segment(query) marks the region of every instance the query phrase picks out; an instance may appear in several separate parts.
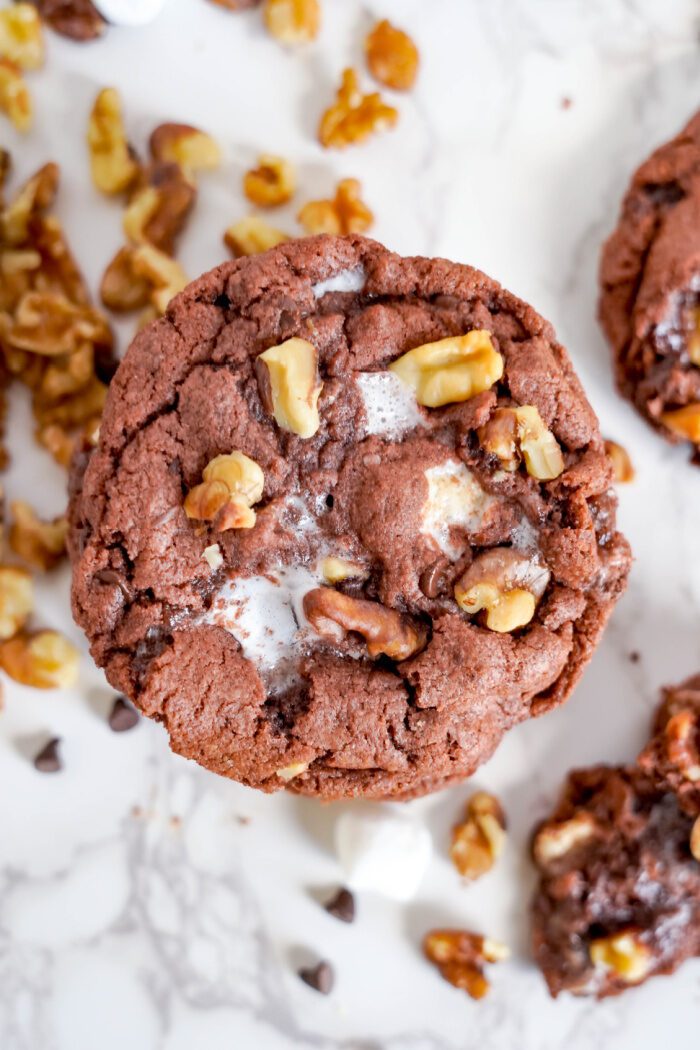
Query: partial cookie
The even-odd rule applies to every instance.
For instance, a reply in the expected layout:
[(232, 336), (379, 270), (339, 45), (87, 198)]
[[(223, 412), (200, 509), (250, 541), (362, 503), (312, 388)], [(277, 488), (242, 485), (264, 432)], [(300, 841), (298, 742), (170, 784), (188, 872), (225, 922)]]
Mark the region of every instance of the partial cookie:
[(700, 432), (700, 114), (696, 115), (678, 136), (658, 149), (635, 173), (622, 205), (618, 227), (603, 248), (600, 271), (601, 296), (599, 306), (600, 319), (611, 346), (618, 389), (667, 440), (674, 442), (691, 441), (694, 461), (699, 462)]
[(562, 704), (575, 685), (627, 580), (629, 548), (616, 529), (610, 468), (595, 416), (552, 329), (535, 311), (476, 270), (441, 260), (403, 259), (358, 236), (309, 238), (223, 265), (195, 282), (172, 302), (165, 317), (138, 334), (112, 382), (96, 449), (75, 467), (72, 512), (73, 609), (110, 681), (149, 715), (166, 724), (173, 749), (226, 776), (270, 792), (283, 788), (327, 798), (354, 796), (401, 797), (425, 793), (474, 772), (513, 724)]
[(637, 767), (617, 768), (602, 766), (570, 773), (561, 801), (550, 818), (538, 829), (533, 842), (533, 855), (541, 876), (533, 907), (533, 952), (553, 997), (564, 991), (601, 998), (617, 994), (655, 975), (672, 973), (686, 959), (700, 954), (700, 864), (690, 851), (693, 820), (680, 806), (677, 796), (655, 783)]
[(700, 816), (700, 675), (689, 678), (679, 685), (662, 689), (662, 701), (655, 716), (652, 739), (638, 758), (638, 765), (662, 787), (677, 794), (681, 808), (693, 816)]

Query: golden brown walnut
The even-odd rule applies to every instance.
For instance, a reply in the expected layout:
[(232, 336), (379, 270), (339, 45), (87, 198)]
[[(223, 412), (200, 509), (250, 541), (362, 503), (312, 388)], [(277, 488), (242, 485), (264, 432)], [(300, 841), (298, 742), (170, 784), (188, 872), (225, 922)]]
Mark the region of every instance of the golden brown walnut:
[(264, 0), (263, 15), (266, 27), (272, 36), (282, 44), (293, 46), (310, 42), (316, 37), (320, 29), (321, 11), (319, 0)]
[(17, 632), (23, 628), (34, 608), (34, 593), (31, 575), (25, 570), (11, 566), (0, 566), (0, 640), (6, 640), (12, 638)]
[(189, 178), (194, 177), (199, 170), (214, 170), (221, 164), (221, 152), (217, 142), (212, 136), (190, 125), (177, 123), (165, 123), (155, 128), (150, 137), (149, 146), (151, 154), (155, 161), (177, 164)]
[(654, 961), (653, 952), (640, 940), (640, 931), (630, 928), (606, 937), (597, 938), (590, 943), (589, 950), (591, 959), (595, 966), (612, 973), (626, 984), (637, 984), (646, 978), (653, 966)]
[(96, 39), (101, 36), (106, 27), (106, 23), (95, 7), (91, 0), (32, 0), (38, 8), (43, 21), (59, 34), (79, 42), (85, 42)]
[(296, 170), (290, 162), (279, 156), (270, 154), (263, 154), (258, 157), (257, 167), (246, 172), (243, 181), (244, 194), (253, 204), (265, 208), (277, 207), (289, 201), (296, 191)]
[(100, 344), (111, 344), (111, 334), (103, 316), (92, 307), (75, 305), (59, 294), (30, 291), (26, 293), (17, 305), (13, 323), (6, 332), (5, 339), (11, 347), (37, 354), (51, 356), (76, 353), (85, 343)]
[(488, 550), (477, 556), (455, 586), (455, 599), (462, 610), (472, 615), (485, 610), (485, 623), (489, 629), (499, 633), (508, 633), (524, 626), (532, 620), (537, 604), (549, 581), (549, 571), (539, 561), (512, 548), (505, 547)]
[(33, 121), (33, 108), (31, 96), (21, 70), (16, 64), (8, 59), (0, 58), (0, 112), (4, 112), (19, 132), (26, 132), (31, 128)]
[(529, 475), (540, 481), (553, 480), (563, 472), (565, 465), (561, 449), (555, 437), (544, 423), (536, 406), (527, 405), (514, 407), (504, 407), (496, 409), (489, 421), (477, 431), (483, 449), (499, 459), (501, 468), (507, 471), (516, 471), (523, 460)]
[(328, 583), (334, 585), (347, 579), (356, 578), (364, 578), (368, 575), (368, 571), (366, 567), (348, 560), (335, 557), (327, 557), (322, 559), (320, 567), (324, 580)]
[(296, 762), (276, 771), (276, 775), (285, 782), (289, 782), (306, 772), (309, 766), (309, 762)]
[(467, 801), (465, 819), (453, 828), (450, 855), (455, 866), (461, 875), (470, 880), (475, 880), (490, 870), (503, 851), (506, 839), (506, 824), (504, 812), (497, 798), (485, 792), (477, 792)]
[(65, 556), (68, 527), (66, 515), (57, 517), (50, 521), (41, 520), (29, 503), (21, 501), (11, 502), (12, 522), (9, 533), (9, 544), (14, 553), (39, 570), (47, 571), (57, 566)]
[(629, 483), (635, 480), (635, 471), (630, 457), (626, 449), (621, 445), (611, 440), (605, 440), (605, 450), (612, 463), (613, 467), (614, 480), (618, 483)]
[(268, 250), (277, 245), (289, 241), (290, 237), (281, 231), (271, 226), (264, 220), (256, 216), (249, 216), (230, 226), (224, 233), (223, 241), (235, 257), (255, 255)]
[(345, 179), (338, 182), (334, 199), (311, 201), (302, 207), (298, 214), (298, 221), (310, 235), (324, 233), (340, 235), (366, 232), (371, 226), (374, 220), (374, 215), (361, 198), (361, 183), (355, 179)]
[(155, 162), (142, 171), (138, 182), (133, 189), (123, 219), (123, 228), (127, 238), (136, 244), (148, 243), (169, 255), (173, 254), (177, 237), (183, 228), (196, 199), (197, 189), (186, 176), (178, 164), (165, 162)]
[(419, 61), (419, 52), (411, 37), (404, 31), (394, 26), (386, 19), (377, 24), (366, 38), (365, 45), (368, 67), (374, 78), (384, 85), (395, 90), (406, 91), (412, 88), (417, 77)]
[(4, 209), (0, 221), (0, 239), (10, 246), (19, 246), (29, 238), (30, 223), (50, 206), (54, 202), (59, 180), (59, 167), (51, 162), (44, 165), (22, 186), (9, 206)]
[(695, 821), (691, 830), (690, 843), (690, 848), (692, 856), (697, 860), (700, 861), (700, 816)]
[(53, 630), (43, 630), (32, 634), (22, 633), (0, 644), (0, 667), (12, 678), (22, 684), (44, 689), (59, 688), (67, 688), (75, 684), (78, 675), (79, 661), (79, 652), (64, 636)]
[(20, 2), (0, 10), (0, 57), (8, 59), (24, 70), (36, 70), (43, 65), (45, 56), (44, 41), (41, 22), (35, 6), (30, 3)]
[(131, 312), (147, 306), (152, 284), (144, 277), (138, 274), (134, 268), (134, 248), (126, 246), (120, 249), (108, 265), (103, 275), (100, 287), (100, 299), (108, 309), (120, 313)]
[(695, 443), (700, 443), (700, 402), (694, 402), (682, 408), (666, 411), (660, 417), (660, 421), (674, 434)]
[(479, 393), (491, 388), (503, 375), (503, 359), (494, 347), (490, 334), (482, 330), (473, 330), (461, 336), (450, 337), (414, 348), (391, 363), (388, 368), (414, 391), (417, 402), (421, 405), (433, 408), (452, 403), (465, 401)]
[(595, 819), (589, 813), (581, 812), (565, 821), (543, 824), (538, 830), (534, 838), (532, 846), (533, 859), (541, 870), (546, 871), (568, 853), (591, 840), (596, 833), (597, 827)]
[(188, 518), (213, 523), (217, 532), (230, 529), (251, 528), (255, 525), (256, 515), (252, 508), (262, 497), (264, 486), (264, 473), (257, 463), (240, 451), (218, 456), (207, 464), (203, 472), (203, 481), (188, 492), (183, 508)]
[(120, 96), (115, 88), (104, 88), (97, 95), (89, 119), (87, 137), (93, 183), (102, 192), (109, 195), (122, 193), (134, 183), (139, 173), (139, 166), (128, 143), (124, 127)]
[(506, 946), (489, 938), (465, 930), (455, 929), (437, 929), (427, 933), (422, 944), (426, 958), (436, 966), (444, 979), (454, 986), (466, 992), (474, 999), (481, 999), (488, 992), (490, 985), (484, 974), (484, 964), (495, 963), (508, 959), (510, 952)]
[(188, 279), (180, 264), (168, 255), (149, 244), (143, 244), (134, 250), (132, 258), (133, 269), (137, 276), (146, 279), (151, 285), (150, 300), (160, 315), (164, 314), (170, 301), (187, 285)]
[(357, 73), (354, 69), (348, 68), (343, 71), (341, 83), (336, 95), (336, 100), (323, 114), (319, 126), (318, 137), (322, 145), (327, 148), (344, 148), (349, 145), (359, 143), (376, 133), (393, 127), (398, 119), (398, 111), (393, 107), (385, 103), (377, 92), (364, 95), (360, 89)]
[(360, 634), (365, 640), (369, 655), (374, 658), (384, 655), (396, 661), (404, 660), (421, 650), (425, 644), (427, 636), (424, 626), (410, 617), (376, 602), (351, 597), (331, 588), (322, 587), (313, 589), (305, 594), (303, 601), (304, 612), (315, 631), (321, 636), (337, 642), (343, 641), (349, 632)]
[(682, 776), (691, 783), (700, 783), (700, 753), (696, 744), (697, 732), (697, 726), (696, 717), (691, 709), (682, 709), (674, 714), (668, 721), (664, 731), (666, 750), (669, 762), (678, 769)]
[(255, 368), (261, 400), (266, 411), (274, 416), (279, 427), (306, 439), (311, 437), (319, 430), (320, 422), (318, 401), (323, 385), (318, 376), (318, 355), (314, 345), (301, 338), (292, 338), (263, 352), (255, 359)]

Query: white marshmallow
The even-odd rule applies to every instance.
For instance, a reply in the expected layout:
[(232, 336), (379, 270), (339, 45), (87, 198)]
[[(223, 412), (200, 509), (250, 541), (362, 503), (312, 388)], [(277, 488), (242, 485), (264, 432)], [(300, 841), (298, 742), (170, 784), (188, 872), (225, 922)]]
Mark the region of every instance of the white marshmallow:
[(420, 412), (412, 389), (400, 380), (392, 371), (360, 373), (354, 377), (363, 399), (366, 417), (366, 432), (395, 440), (400, 438), (409, 431), (425, 425), (424, 420)]
[(364, 269), (360, 267), (355, 269), (349, 269), (341, 271), (329, 278), (314, 285), (313, 290), (314, 296), (318, 299), (329, 292), (353, 292), (362, 290), (366, 280), (366, 275)]
[(465, 465), (453, 460), (449, 460), (442, 465), (427, 469), (425, 473), (429, 488), (428, 497), (423, 509), (421, 531), (431, 536), (443, 552), (454, 561), (461, 555), (461, 549), (455, 547), (450, 538), (450, 526), (459, 526), (474, 532), (481, 526), (486, 515), (496, 502), (482, 487)]
[(363, 808), (342, 813), (335, 826), (335, 843), (337, 855), (347, 881), (352, 889), (369, 891), (400, 901), (407, 901), (414, 896), (423, 878), (432, 854), (432, 839), (426, 828), (415, 819), (399, 815), (384, 807)]
[(106, 21), (115, 25), (132, 27), (144, 25), (154, 20), (164, 7), (167, 0), (93, 0), (95, 6)]

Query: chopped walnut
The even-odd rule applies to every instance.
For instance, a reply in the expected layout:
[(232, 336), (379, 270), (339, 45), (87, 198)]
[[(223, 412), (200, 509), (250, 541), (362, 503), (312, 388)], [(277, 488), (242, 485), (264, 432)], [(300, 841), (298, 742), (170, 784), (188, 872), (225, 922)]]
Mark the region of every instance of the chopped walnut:
[(453, 828), (450, 855), (455, 866), (462, 876), (474, 881), (490, 870), (503, 851), (506, 838), (506, 826), (504, 812), (498, 800), (493, 796), (485, 792), (477, 792), (468, 801), (464, 820)]
[(138, 274), (134, 268), (134, 247), (122, 247), (107, 266), (100, 285), (100, 299), (107, 308), (117, 313), (130, 312), (141, 309), (147, 305), (152, 287), (150, 282), (144, 277)]
[(89, 118), (87, 138), (89, 150), (92, 178), (96, 187), (104, 193), (111, 195), (123, 192), (133, 184), (139, 173), (139, 165), (127, 140), (123, 122), (121, 102), (118, 92), (113, 88), (104, 88), (97, 95)]
[(253, 204), (265, 208), (277, 207), (289, 201), (296, 191), (296, 174), (294, 166), (282, 157), (270, 154), (259, 155), (257, 167), (246, 172), (243, 181), (244, 194)]
[(334, 199), (311, 201), (304, 205), (299, 212), (298, 219), (300, 223), (309, 234), (326, 233), (340, 235), (366, 232), (371, 226), (374, 220), (373, 214), (361, 198), (361, 185), (357, 179), (344, 179), (338, 183)]
[(149, 143), (151, 154), (155, 161), (177, 164), (190, 179), (200, 170), (211, 170), (219, 167), (221, 160), (221, 152), (218, 144), (212, 136), (190, 125), (173, 123), (166, 123), (155, 128), (150, 137)]
[(264, 0), (263, 17), (268, 30), (281, 44), (293, 46), (309, 42), (317, 36), (320, 28), (321, 12), (319, 0)]
[(255, 255), (266, 251), (277, 245), (290, 240), (289, 236), (279, 230), (272, 227), (261, 218), (254, 216), (250, 216), (239, 221), (228, 228), (224, 234), (224, 242), (235, 257)]
[(79, 659), (78, 650), (64, 637), (54, 630), (44, 630), (31, 634), (21, 633), (0, 644), (0, 667), (12, 678), (22, 684), (39, 688), (67, 688), (75, 684), (78, 675)]
[(33, 566), (43, 571), (47, 571), (59, 564), (66, 554), (66, 540), (68, 529), (68, 523), (65, 515), (46, 521), (40, 519), (32, 507), (26, 502), (16, 501), (11, 504), (12, 523), (9, 534), (9, 543), (12, 550), (20, 557)]
[(217, 571), (224, 564), (224, 560), (219, 543), (215, 543), (208, 546), (204, 549), (202, 557), (213, 571)]
[(369, 69), (374, 78), (384, 85), (395, 90), (404, 91), (412, 89), (417, 76), (419, 60), (418, 49), (409, 35), (391, 24), (388, 20), (383, 20), (376, 25), (365, 41), (366, 56)]
[(255, 524), (256, 516), (253, 505), (259, 502), (262, 497), (264, 486), (264, 474), (257, 463), (239, 450), (229, 454), (217, 456), (204, 467), (202, 482), (190, 490), (185, 500), (184, 507), (187, 518), (212, 522), (217, 531), (252, 528)]
[(595, 820), (589, 813), (581, 812), (563, 822), (543, 824), (538, 830), (532, 844), (533, 860), (543, 872), (580, 845), (588, 843), (596, 833), (597, 827)]
[(485, 623), (489, 629), (499, 633), (508, 633), (529, 623), (534, 615), (538, 600), (544, 592), (549, 581), (549, 571), (536, 560), (511, 548), (492, 548), (477, 556), (455, 586), (455, 599), (462, 610), (472, 615), (485, 610)]
[(475, 329), (462, 336), (450, 337), (414, 348), (391, 363), (389, 367), (402, 381), (414, 390), (418, 404), (433, 408), (452, 403), (466, 401), (475, 395), (491, 388), (503, 375), (503, 359), (495, 349), (489, 332)]
[(443, 978), (475, 999), (481, 999), (488, 991), (490, 986), (483, 972), (485, 963), (496, 963), (507, 959), (510, 954), (509, 949), (500, 943), (469, 931), (456, 929), (440, 929), (429, 932), (425, 937), (423, 943), (424, 954), (428, 960), (436, 965)]
[(611, 440), (605, 440), (605, 450), (613, 465), (614, 479), (617, 483), (629, 483), (635, 480), (635, 471), (628, 453), (624, 447), (617, 443)]
[(362, 579), (368, 575), (368, 571), (366, 567), (346, 560), (335, 557), (326, 557), (321, 562), (320, 566), (323, 577), (326, 582), (333, 585), (348, 579), (353, 579), (357, 578)]
[(700, 816), (695, 821), (691, 830), (690, 843), (690, 848), (692, 856), (697, 860), (700, 861)]
[(52, 356), (77, 353), (85, 343), (101, 344), (110, 342), (110, 333), (104, 317), (92, 307), (73, 304), (66, 298), (58, 294), (30, 291), (23, 296), (16, 307), (13, 324), (8, 327), (4, 337), (11, 347), (37, 354)]
[(266, 411), (273, 415), (279, 427), (306, 439), (311, 437), (319, 430), (320, 422), (318, 400), (323, 386), (318, 375), (318, 355), (314, 345), (303, 339), (292, 338), (263, 352), (255, 359), (255, 368), (261, 400)]
[(134, 272), (139, 276), (148, 280), (152, 286), (151, 299), (152, 304), (160, 314), (164, 314), (170, 301), (188, 284), (188, 279), (179, 263), (152, 245), (144, 244), (134, 250), (132, 258)]
[(8, 59), (24, 70), (34, 70), (43, 66), (45, 55), (44, 42), (41, 21), (34, 4), (21, 2), (0, 10), (0, 57)]
[(23, 628), (34, 608), (34, 593), (31, 575), (25, 570), (9, 566), (0, 566), (0, 639), (4, 641), (13, 637), (17, 632)]
[(341, 148), (363, 141), (375, 133), (393, 127), (398, 119), (398, 111), (384, 102), (378, 92), (363, 95), (360, 89), (356, 70), (349, 68), (343, 71), (341, 85), (337, 92), (336, 101), (324, 113), (320, 122), (318, 136), (322, 145), (327, 148)]
[(106, 23), (95, 7), (91, 0), (31, 0), (38, 8), (43, 21), (56, 32), (75, 41), (84, 42), (95, 39), (102, 35), (106, 27)]
[(309, 764), (308, 762), (296, 762), (277, 771), (276, 775), (285, 782), (289, 782), (307, 771)]
[(383, 655), (397, 661), (404, 660), (421, 650), (425, 644), (427, 635), (424, 628), (418, 621), (376, 602), (351, 597), (331, 588), (322, 587), (313, 589), (305, 594), (303, 601), (304, 612), (313, 628), (319, 635), (337, 642), (343, 641), (350, 632), (360, 634), (366, 642), (369, 655), (373, 658)]
[(695, 443), (700, 443), (700, 402), (689, 404), (685, 407), (664, 412), (660, 417), (661, 423), (677, 436), (687, 439)]
[(543, 422), (536, 406), (526, 406), (497, 408), (487, 423), (478, 430), (479, 439), (485, 451), (498, 458), (501, 468), (507, 471), (516, 471), (523, 460), (529, 474), (538, 480), (552, 480), (560, 475), (564, 469), (563, 455), (556, 439)]
[(27, 132), (33, 124), (33, 107), (30, 93), (19, 66), (8, 59), (0, 58), (0, 112), (4, 112), (18, 131)]
[(589, 949), (592, 962), (597, 966), (612, 973), (626, 984), (635, 984), (643, 981), (653, 967), (654, 961), (652, 951), (641, 941), (638, 930), (628, 929), (606, 937), (598, 938), (592, 941)]
[(138, 183), (133, 188), (123, 219), (123, 228), (127, 238), (135, 244), (147, 243), (170, 255), (174, 252), (177, 237), (183, 228), (196, 200), (196, 189), (177, 163), (155, 162), (141, 172)]

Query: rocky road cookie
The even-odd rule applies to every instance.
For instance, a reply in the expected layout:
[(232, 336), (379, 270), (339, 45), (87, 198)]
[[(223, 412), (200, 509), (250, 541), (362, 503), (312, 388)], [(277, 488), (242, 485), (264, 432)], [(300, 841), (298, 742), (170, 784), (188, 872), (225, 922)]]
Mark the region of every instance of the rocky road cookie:
[(678, 136), (658, 149), (635, 173), (623, 202), (618, 226), (603, 249), (600, 272), (601, 294), (599, 309), (602, 325), (611, 344), (618, 387), (648, 421), (670, 442), (690, 441), (694, 447), (693, 461), (700, 463), (700, 117), (698, 113)]
[(138, 334), (112, 382), (97, 448), (75, 469), (71, 542), (74, 611), (110, 681), (168, 729), (173, 749), (220, 773), (268, 791), (282, 788), (323, 797), (416, 795), (468, 775), (490, 755), (508, 727), (563, 703), (583, 670), (625, 582), (630, 562), (627, 544), (616, 531), (610, 467), (593, 413), (552, 330), (534, 311), (478, 271), (441, 260), (402, 259), (367, 239), (320, 237), (289, 243), (266, 254), (225, 264), (195, 282), (172, 302), (165, 317)]

